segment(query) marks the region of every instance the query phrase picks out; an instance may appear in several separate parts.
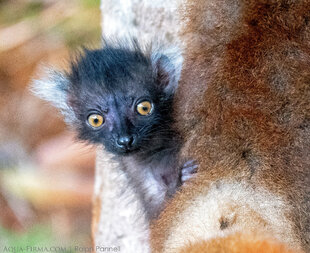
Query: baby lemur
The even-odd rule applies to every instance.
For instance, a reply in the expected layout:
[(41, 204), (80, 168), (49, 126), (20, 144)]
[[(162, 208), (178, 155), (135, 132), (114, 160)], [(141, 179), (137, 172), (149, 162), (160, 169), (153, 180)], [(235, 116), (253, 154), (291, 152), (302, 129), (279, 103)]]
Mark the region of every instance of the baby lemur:
[(173, 129), (172, 104), (173, 96), (177, 86), (182, 64), (182, 57), (177, 51), (171, 50), (164, 52), (153, 47), (143, 50), (135, 40), (127, 41), (105, 42), (104, 48), (96, 50), (85, 50), (76, 59), (72, 61), (70, 71), (66, 72), (51, 71), (47, 79), (34, 82), (33, 91), (42, 98), (51, 102), (60, 109), (66, 120), (77, 132), (79, 138), (96, 144), (103, 144), (106, 150), (113, 153), (120, 162), (124, 171), (132, 182), (145, 205), (147, 216), (151, 218), (156, 217), (163, 205), (163, 201), (174, 193), (183, 180), (187, 179), (196, 168), (193, 163), (188, 162), (183, 165), (179, 163), (178, 157), (181, 141), (177, 134)]

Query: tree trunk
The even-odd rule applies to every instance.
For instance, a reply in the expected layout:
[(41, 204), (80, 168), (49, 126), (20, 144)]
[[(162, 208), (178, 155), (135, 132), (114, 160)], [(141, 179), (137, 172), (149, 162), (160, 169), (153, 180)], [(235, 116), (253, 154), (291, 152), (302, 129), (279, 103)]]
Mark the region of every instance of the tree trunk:
[[(125, 174), (120, 170), (118, 162), (114, 160), (112, 155), (104, 151), (104, 148), (98, 148), (95, 182), (95, 188), (93, 214), (93, 238), (95, 247), (120, 247), (121, 252), (133, 252), (137, 253), (141, 252), (145, 253), (150, 251), (149, 244), (149, 229), (142, 204)], [(176, 0), (172, 1), (162, 0), (102, 0), (101, 11), (102, 9), (102, 24), (103, 36), (107, 37), (114, 36), (118, 38), (126, 36), (135, 36), (140, 42), (145, 43), (149, 42), (155, 39), (169, 43), (175, 42), (180, 25), (178, 18), (178, 6), (182, 0)]]

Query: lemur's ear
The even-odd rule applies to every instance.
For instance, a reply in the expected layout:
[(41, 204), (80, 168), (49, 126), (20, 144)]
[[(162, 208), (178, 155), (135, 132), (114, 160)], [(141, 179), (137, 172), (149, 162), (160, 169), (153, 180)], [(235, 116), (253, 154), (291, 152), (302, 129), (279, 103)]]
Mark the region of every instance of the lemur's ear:
[(64, 116), (66, 122), (71, 123), (75, 120), (75, 116), (72, 109), (68, 103), (68, 96), (69, 82), (68, 78), (65, 73), (64, 73), (50, 69), (45, 70), (45, 77), (42, 79), (33, 81), (30, 89), (34, 94), (40, 98), (49, 102), (54, 106), (59, 109)]
[(165, 92), (169, 95), (173, 94), (176, 90), (180, 77), (182, 68), (183, 58), (181, 54), (181, 50), (178, 48), (171, 48), (167, 50), (153, 50), (151, 57), (154, 74), (159, 85), (163, 88)]

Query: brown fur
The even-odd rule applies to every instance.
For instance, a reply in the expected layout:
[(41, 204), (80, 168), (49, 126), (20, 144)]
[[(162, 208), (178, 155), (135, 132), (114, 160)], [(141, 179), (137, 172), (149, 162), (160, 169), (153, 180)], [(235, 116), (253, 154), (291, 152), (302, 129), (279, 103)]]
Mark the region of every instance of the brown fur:
[(208, 241), (204, 241), (195, 244), (189, 245), (179, 253), (295, 253), (300, 252), (289, 249), (284, 245), (276, 242), (272, 240), (265, 239), (255, 235), (239, 234), (234, 234), (229, 236), (220, 238), (215, 238)]
[[(207, 193), (211, 184), (221, 180), (228, 180), (236, 182), (244, 182), (254, 188), (261, 187), (284, 201), (284, 219), (278, 230), (286, 230), (286, 223), (292, 223), (293, 233), (290, 237), (294, 247), (310, 252), (310, 206), (309, 202), (310, 186), (310, 27), (310, 0), (295, 1), (291, 0), (187, 0), (182, 10), (184, 26), (182, 36), (186, 41), (184, 67), (175, 105), (178, 121), (177, 125), (184, 137), (185, 141), (183, 156), (196, 159), (199, 165), (198, 174), (175, 198), (152, 229), (152, 244), (155, 252), (162, 252), (167, 239), (175, 227), (180, 225), (183, 211), (195, 206), (194, 198)], [(249, 217), (249, 222), (258, 219)], [(272, 222), (265, 225), (271, 227)], [(257, 230), (255, 226), (249, 230)]]

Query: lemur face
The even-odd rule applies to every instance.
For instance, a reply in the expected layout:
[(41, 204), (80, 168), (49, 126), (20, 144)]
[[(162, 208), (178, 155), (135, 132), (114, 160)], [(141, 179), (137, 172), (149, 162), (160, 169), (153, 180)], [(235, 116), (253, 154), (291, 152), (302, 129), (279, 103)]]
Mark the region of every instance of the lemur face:
[(117, 154), (126, 155), (145, 149), (152, 143), (152, 149), (162, 146), (162, 142), (169, 139), (171, 130), (172, 97), (177, 85), (181, 70), (182, 58), (177, 51), (168, 51), (164, 53), (158, 50), (144, 52), (134, 40), (129, 43), (122, 42), (106, 44), (103, 49), (93, 50), (85, 50), (71, 64), (71, 68), (68, 72), (50, 71), (48, 78), (34, 82), (33, 91), (42, 98), (53, 103), (64, 115), (65, 121), (77, 131), (79, 138), (90, 142), (103, 144), (107, 150)]
[[(169, 116), (171, 113), (165, 108), (171, 108), (171, 99), (164, 96), (165, 94), (159, 90), (151, 80), (144, 83), (136, 81), (123, 83), (123, 89), (117, 89), (109, 91), (104, 88), (102, 91), (92, 92), (91, 84), (88, 91), (81, 94), (75, 94), (71, 99), (72, 108), (78, 121), (76, 126), (80, 138), (95, 143), (100, 143), (104, 145), (108, 151), (119, 154), (124, 155), (143, 149), (145, 143), (149, 143), (159, 132), (165, 131), (165, 127), (169, 122)], [(75, 100), (81, 96), (82, 98)]]
[(155, 113), (159, 114), (154, 108), (154, 104), (152, 100), (149, 96), (144, 96), (137, 98), (123, 94), (109, 94), (106, 98), (107, 102), (106, 105), (106, 109), (102, 110), (95, 109), (89, 110), (89, 114), (87, 117), (86, 124), (91, 131), (97, 133), (97, 138), (101, 139), (107, 149), (115, 153), (122, 154), (130, 153), (138, 149), (143, 139), (151, 134), (149, 130), (152, 129), (153, 125)]
[(76, 63), (72, 65), (72, 70), (69, 76), (70, 84), (68, 92), (68, 103), (73, 110), (76, 120), (76, 128), (80, 138), (95, 143), (104, 144), (107, 150), (116, 154), (125, 155), (141, 150), (157, 136), (165, 131), (170, 131), (164, 127), (169, 123), (172, 107), (172, 96), (165, 91), (164, 75), (158, 76), (158, 73), (154, 74), (154, 70), (150, 59), (139, 52), (135, 52), (117, 49), (106, 52), (105, 50), (87, 51), (83, 57)]

